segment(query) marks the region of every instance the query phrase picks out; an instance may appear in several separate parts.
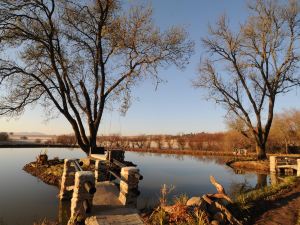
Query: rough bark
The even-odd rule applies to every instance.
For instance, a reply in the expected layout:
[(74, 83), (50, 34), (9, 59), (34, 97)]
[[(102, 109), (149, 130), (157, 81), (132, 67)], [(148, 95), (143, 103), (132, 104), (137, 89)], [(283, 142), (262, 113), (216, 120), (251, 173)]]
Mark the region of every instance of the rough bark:
[(263, 160), (267, 159), (266, 150), (266, 146), (263, 144), (256, 144), (256, 148), (257, 158), (259, 160)]

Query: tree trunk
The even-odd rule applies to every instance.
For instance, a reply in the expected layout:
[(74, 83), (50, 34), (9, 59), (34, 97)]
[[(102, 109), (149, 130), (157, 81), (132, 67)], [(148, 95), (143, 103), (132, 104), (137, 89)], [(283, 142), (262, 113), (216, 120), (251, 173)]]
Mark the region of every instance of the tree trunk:
[(97, 143), (96, 136), (95, 135), (91, 135), (90, 138), (90, 146), (88, 147), (90, 147), (88, 155), (92, 154), (93, 151), (94, 153), (97, 148), (97, 144), (96, 141)]
[(256, 144), (256, 148), (257, 158), (259, 160), (263, 160), (267, 159), (266, 152), (266, 148), (265, 144)]
[(261, 188), (267, 186), (267, 175), (265, 174), (257, 174), (257, 181), (256, 188)]
[(285, 148), (286, 154), (289, 154), (289, 148), (288, 141), (285, 141)]

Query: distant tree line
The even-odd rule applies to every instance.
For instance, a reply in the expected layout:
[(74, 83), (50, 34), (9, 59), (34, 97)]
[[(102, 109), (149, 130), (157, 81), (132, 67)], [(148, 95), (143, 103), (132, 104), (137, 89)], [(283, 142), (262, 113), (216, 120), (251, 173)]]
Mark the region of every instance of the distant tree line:
[[(148, 149), (171, 150), (184, 150), (207, 151), (215, 151), (230, 152), (236, 149), (245, 149), (250, 152), (255, 152), (255, 142), (241, 134), (237, 129), (238, 121), (228, 121), (228, 130), (223, 132), (209, 133), (204, 132), (198, 133), (193, 133), (177, 135), (149, 135), (123, 136), (116, 134), (97, 137), (97, 145), (109, 148), (136, 149)], [(292, 109), (288, 109), (279, 114), (275, 114), (273, 124), (270, 133), (267, 149), (267, 153), (293, 153), (300, 152), (300, 110)], [(45, 144), (76, 145), (76, 137), (73, 135), (59, 135), (43, 142)], [(0, 141), (9, 141), (9, 134), (5, 132), (0, 132)], [(23, 140), (29, 139), (25, 135), (20, 138)], [(42, 143), (41, 140), (35, 140), (36, 143)], [(246, 133), (251, 131), (244, 130), (245, 134)]]
[[(237, 128), (239, 121), (228, 121), (228, 130), (223, 132), (209, 133), (204, 132), (198, 133), (193, 133), (177, 135), (148, 135), (126, 136), (122, 136), (118, 134), (99, 136), (97, 138), (97, 145), (107, 148), (138, 149), (178, 150), (212, 151), (226, 152), (230, 152), (236, 149), (245, 149), (250, 152), (255, 152), (255, 142), (241, 134), (241, 133)], [(267, 153), (295, 153), (300, 151), (300, 110), (290, 109), (275, 115), (267, 146)], [(59, 135), (44, 141), (40, 139), (35, 140), (36, 143), (50, 144), (55, 144), (75, 146), (77, 144), (75, 135)], [(5, 132), (0, 132), (0, 141), (9, 141), (9, 134)], [(28, 136), (21, 136), (20, 140), (27, 140)], [(244, 130), (245, 134), (246, 133), (251, 131)]]
[(110, 148), (120, 148), (143, 149), (150, 149), (169, 150), (174, 149), (179, 150), (220, 151), (228, 151), (235, 147), (245, 147), (241, 144), (238, 144), (243, 142), (239, 141), (242, 137), (238, 132), (234, 132), (228, 131), (229, 132), (207, 133), (204, 132), (200, 133), (189, 134), (175, 135), (153, 135), (127, 136), (114, 135), (104, 136), (98, 137), (98, 141), (105, 147)]
[[(223, 132), (209, 133), (201, 132), (203, 133), (194, 133), (178, 135), (150, 135), (128, 136), (121, 136), (117, 134), (97, 137), (97, 142), (101, 145), (108, 148), (122, 148), (145, 149), (163, 149), (167, 150), (170, 149), (184, 150), (207, 151), (232, 151), (236, 149), (245, 149), (251, 152), (255, 152), (256, 148), (256, 143), (243, 135), (229, 124), (229, 129)], [(267, 146), (267, 152), (272, 153), (297, 153), (300, 149), (300, 110), (290, 109), (279, 114), (275, 114), (272, 128), (270, 132), (269, 140)], [(244, 130), (246, 133), (251, 131)]]

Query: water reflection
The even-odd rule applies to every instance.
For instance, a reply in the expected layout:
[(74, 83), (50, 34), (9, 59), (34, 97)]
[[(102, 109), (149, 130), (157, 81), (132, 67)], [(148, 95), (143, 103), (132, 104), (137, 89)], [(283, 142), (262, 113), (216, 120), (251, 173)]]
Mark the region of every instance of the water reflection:
[[(268, 174), (256, 174), (256, 183), (254, 186), (246, 179), (245, 178), (243, 182), (234, 182), (229, 186), (229, 190), (228, 194), (234, 199), (239, 195), (243, 193), (245, 193), (255, 189), (258, 189), (268, 185)], [(244, 170), (242, 174), (246, 174)], [(239, 174), (241, 174), (240, 172)]]
[(62, 200), (63, 201), (59, 201), (58, 214), (58, 221), (60, 225), (67, 225), (68, 223), (68, 221), (70, 217), (70, 212), (71, 214), (70, 209), (71, 203), (70, 201), (66, 201)]
[(255, 188), (259, 189), (257, 188), (263, 188), (261, 187), (267, 186), (267, 177), (269, 177), (265, 174), (257, 174), (257, 183), (255, 187)]
[[(32, 149), (21, 149), (23, 148), (15, 149), (8, 148), (6, 149), (0, 149), (0, 217), (3, 221), (3, 225), (31, 225), (35, 222), (46, 218), (50, 220), (56, 220), (58, 213), (58, 201), (57, 197), (58, 192), (58, 188), (46, 184), (22, 170), (23, 166), (27, 163), (35, 160), (35, 157), (41, 152), (46, 150), (40, 148)], [(60, 149), (57, 148), (53, 149), (48, 149), (49, 158), (53, 158), (57, 156), (61, 158), (72, 158), (74, 157), (79, 158), (84, 156), (85, 154), (77, 149), (72, 150)]]
[(137, 153), (127, 152), (125, 156), (127, 161), (132, 161), (139, 166), (141, 173), (144, 177), (144, 179), (140, 184), (141, 195), (138, 200), (138, 206), (141, 208), (154, 204), (159, 197), (159, 191), (162, 184), (173, 185), (177, 188), (170, 194), (169, 199), (171, 199), (175, 196), (184, 193), (190, 196), (200, 196), (206, 193), (215, 193), (216, 191), (213, 185), (210, 184), (209, 177), (212, 174), (224, 187), (228, 194), (234, 186), (243, 186), (253, 188), (260, 187), (267, 184), (267, 180), (268, 176), (264, 174), (258, 174), (246, 172), (241, 170), (235, 171), (224, 164), (230, 158), (226, 157), (196, 156), (176, 155), (168, 155), (153, 153), (150, 154), (146, 153)]
[[(261, 174), (237, 172), (223, 164), (228, 159), (223, 157), (194, 156), (148, 153), (141, 153), (127, 152), (125, 155), (125, 160), (137, 164), (144, 179), (140, 182), (139, 187), (141, 194), (138, 199), (138, 204), (139, 208), (148, 207), (156, 203), (159, 196), (159, 191), (162, 184), (173, 185), (176, 187), (169, 197), (171, 200), (174, 196), (185, 193), (189, 196), (200, 196), (206, 193), (215, 193), (215, 187), (209, 183), (209, 176), (212, 175), (222, 184), (228, 193), (233, 192), (234, 189), (242, 189), (260, 187), (268, 183), (269, 176)], [(40, 220), (46, 217), (51, 220), (58, 220), (64, 225), (69, 215), (69, 203), (64, 201), (60, 202), (57, 198), (58, 190), (56, 187), (47, 185), (22, 170), (23, 166), (27, 163), (34, 160), (36, 156), (45, 149), (0, 149), (0, 225), (2, 219), (5, 225), (32, 225), (34, 221)], [(48, 149), (49, 158), (57, 157), (64, 158), (80, 158), (86, 156), (81, 150), (75, 149), (71, 151), (66, 149)]]

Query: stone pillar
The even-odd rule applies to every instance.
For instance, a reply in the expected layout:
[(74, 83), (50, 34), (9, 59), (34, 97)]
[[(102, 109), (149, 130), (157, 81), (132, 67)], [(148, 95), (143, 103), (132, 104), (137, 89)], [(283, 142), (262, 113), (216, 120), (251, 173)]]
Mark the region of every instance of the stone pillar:
[(63, 172), (62, 177), (60, 188), (59, 198), (62, 200), (67, 199), (71, 199), (72, 194), (71, 196), (72, 191), (71, 188), (74, 184), (74, 175), (75, 171), (74, 167), (71, 166), (72, 160), (66, 159), (64, 161), (64, 168)]
[(270, 165), (270, 172), (272, 173), (276, 173), (276, 163), (277, 159), (276, 161), (276, 156), (271, 156), (269, 157)]
[(272, 172), (270, 174), (271, 185), (275, 185), (278, 184), (278, 179), (276, 173)]
[(124, 205), (136, 207), (137, 203), (137, 198), (139, 194), (138, 187), (139, 179), (140, 175), (139, 173), (139, 169), (135, 167), (123, 167), (121, 170), (121, 174), (120, 189), (119, 198), (120, 202)]
[(85, 158), (81, 158), (80, 160), (84, 166), (90, 166), (91, 162), (90, 158), (86, 157)]
[(92, 206), (94, 193), (90, 194), (86, 188), (86, 183), (90, 183), (91, 187), (95, 188), (95, 178), (93, 172), (87, 171), (79, 171), (75, 173), (75, 181), (72, 199), (71, 202), (71, 213), (70, 220), (77, 218), (84, 219), (86, 218), (86, 208), (87, 206), (91, 209)]
[(95, 163), (95, 178), (96, 182), (98, 182), (105, 181), (105, 177), (106, 167), (105, 162), (101, 160), (96, 160)]
[(297, 159), (297, 176), (300, 176), (300, 159)]
[(111, 150), (106, 152), (109, 152), (107, 153), (107, 157), (108, 161), (112, 162), (114, 158), (115, 159), (119, 161), (119, 162), (123, 162), (125, 157), (125, 155), (124, 151), (120, 150)]

